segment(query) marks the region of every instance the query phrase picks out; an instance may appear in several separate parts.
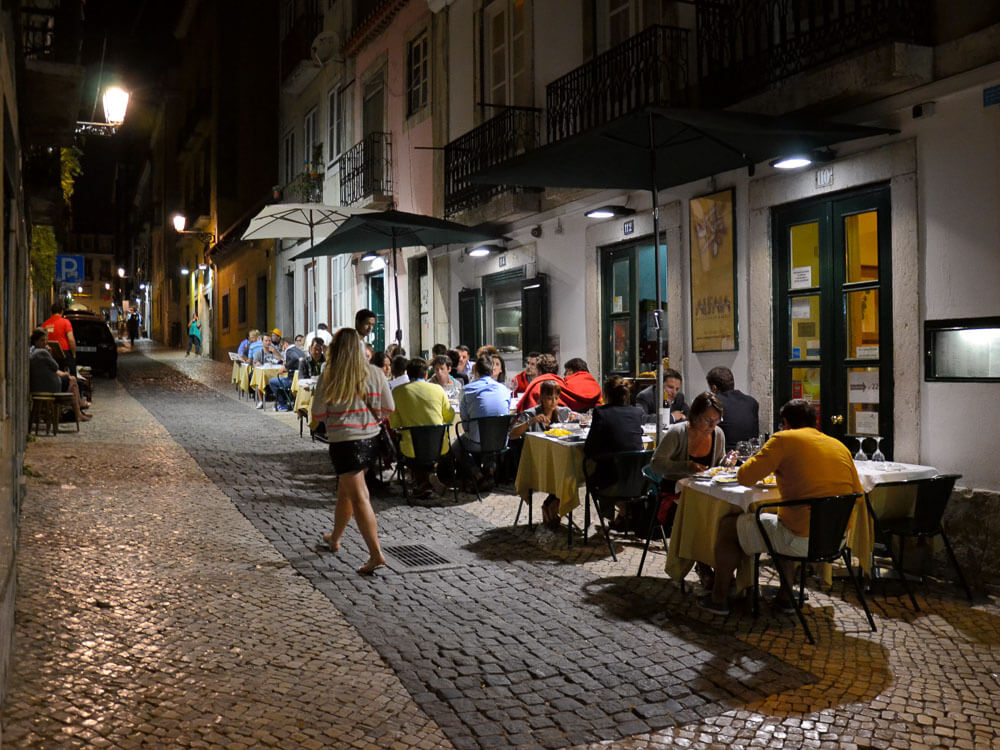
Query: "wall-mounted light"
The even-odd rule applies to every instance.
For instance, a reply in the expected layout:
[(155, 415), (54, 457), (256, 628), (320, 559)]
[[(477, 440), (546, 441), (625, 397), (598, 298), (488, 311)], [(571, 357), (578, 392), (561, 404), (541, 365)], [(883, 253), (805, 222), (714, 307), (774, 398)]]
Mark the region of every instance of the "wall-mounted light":
[(181, 275), (188, 275), (190, 272), (188, 268), (183, 266), (180, 270)]
[(835, 158), (836, 154), (832, 149), (825, 149), (819, 151), (796, 153), (780, 157), (771, 161), (770, 165), (775, 168), (785, 170), (789, 170), (803, 168), (815, 163), (825, 163), (831, 161)]
[(83, 287), (78, 285), (77, 290), (78, 293), (82, 293), (83, 291)]
[(490, 256), (493, 252), (498, 252), (502, 249), (493, 245), (485, 245), (481, 246), (478, 246), (466, 249), (466, 253), (471, 257), (476, 258), (482, 258)]
[(198, 270), (203, 271), (207, 270), (208, 266), (205, 264), (199, 264), (198, 266)]
[(120, 278), (124, 278), (126, 274), (126, 271), (124, 267), (119, 267), (117, 273), (118, 271), (118, 275)]
[(375, 272), (383, 270), (385, 267), (385, 261), (381, 256), (373, 258), (375, 259), (371, 261), (370, 269)]
[(106, 121), (101, 123), (93, 122), (77, 122), (75, 130), (76, 134), (89, 134), (103, 136), (110, 136), (116, 134), (118, 127), (124, 122), (130, 96), (128, 92), (118, 86), (112, 86), (105, 90), (102, 100)]
[(105, 290), (110, 290), (111, 288), (111, 286), (110, 282), (105, 282), (104, 286)]
[(146, 286), (146, 284), (145, 283), (141, 283), (139, 286), (140, 291), (141, 290), (145, 290)]
[(377, 254), (369, 252), (361, 256), (361, 260), (364, 262), (369, 262), (373, 261), (378, 257)]
[(587, 218), (602, 219), (631, 215), (635, 213), (635, 209), (630, 208), (622, 205), (605, 205), (586, 212), (585, 215)]
[(185, 230), (186, 222), (186, 217), (179, 212), (172, 215), (171, 220), (176, 233), (183, 235), (193, 236), (199, 239), (207, 245), (215, 244), (216, 238), (214, 232), (206, 232), (195, 230)]

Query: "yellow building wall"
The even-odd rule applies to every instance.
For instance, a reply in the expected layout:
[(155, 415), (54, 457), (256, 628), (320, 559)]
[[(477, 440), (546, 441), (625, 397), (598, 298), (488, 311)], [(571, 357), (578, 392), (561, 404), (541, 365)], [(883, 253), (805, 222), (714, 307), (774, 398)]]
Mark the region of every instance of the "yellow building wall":
[[(240, 243), (239, 247), (228, 251), (224, 257), (216, 259), (213, 329), (218, 344), (213, 357), (222, 361), (228, 361), (228, 352), (236, 350), (251, 328), (257, 328), (262, 316), (267, 332), (274, 328), (275, 313), (274, 309), (275, 291), (273, 241)], [(246, 288), (246, 316), (244, 320), (239, 319), (239, 289)], [(266, 295), (264, 299), (258, 298), (258, 278), (266, 277)], [(224, 308), (228, 294), (229, 326), (224, 326)]]

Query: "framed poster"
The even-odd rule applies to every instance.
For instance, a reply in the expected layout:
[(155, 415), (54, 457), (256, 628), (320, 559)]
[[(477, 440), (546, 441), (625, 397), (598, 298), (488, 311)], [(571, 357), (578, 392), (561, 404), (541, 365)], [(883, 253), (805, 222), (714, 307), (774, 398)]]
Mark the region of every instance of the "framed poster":
[(738, 349), (736, 315), (734, 209), (734, 190), (732, 188), (690, 200), (689, 207), (691, 290), (692, 350), (696, 352), (725, 351)]

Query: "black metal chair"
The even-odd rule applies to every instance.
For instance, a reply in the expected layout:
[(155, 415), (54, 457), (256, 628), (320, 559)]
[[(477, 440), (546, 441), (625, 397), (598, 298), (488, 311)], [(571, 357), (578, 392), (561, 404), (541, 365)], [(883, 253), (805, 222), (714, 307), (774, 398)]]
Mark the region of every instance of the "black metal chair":
[[(906, 538), (929, 538), (940, 535), (943, 541), (950, 560), (969, 601), (973, 602), (973, 596), (942, 525), (942, 519), (955, 484), (961, 474), (946, 474), (927, 479), (878, 485), (866, 497), (869, 511), (874, 521), (876, 538), (886, 538), (886, 546), (894, 567), (916, 611), (921, 611), (903, 568)], [(873, 510), (870, 494), (901, 486), (915, 486), (916, 494), (913, 515), (908, 517), (880, 520)], [(898, 559), (893, 549), (893, 537), (900, 537)]]
[[(641, 470), (651, 485), (649, 495), (651, 500), (652, 510), (644, 544), (643, 551), (637, 573), (637, 577), (641, 577), (642, 572), (654, 531), (658, 529), (666, 551), (668, 544), (668, 535), (664, 526), (658, 519), (660, 500), (662, 494), (661, 487), (662, 478), (648, 465)], [(682, 579), (682, 592), (684, 584)]]
[[(876, 632), (876, 626), (866, 601), (860, 581), (850, 562), (850, 550), (846, 544), (846, 531), (857, 500), (861, 492), (833, 497), (793, 500), (762, 504), (756, 508), (755, 518), (769, 552), (775, 563), (783, 593), (793, 605), (799, 621), (810, 643), (816, 644), (802, 612), (807, 563), (830, 562), (839, 558), (844, 562), (871, 627), (872, 632)], [(761, 514), (766, 511), (783, 507), (795, 507), (808, 506), (810, 515), (808, 552), (804, 557), (776, 553), (766, 527), (761, 520)], [(783, 559), (800, 563), (800, 590), (797, 598), (790, 582), (786, 579), (780, 563)], [(754, 564), (754, 615), (759, 614), (759, 573), (760, 555), (756, 554)]]
[[(477, 427), (479, 450), (470, 449), (465, 440), (459, 441), (463, 448), (472, 459), (472, 463), (478, 462), (485, 469), (490, 461), (495, 464), (499, 457), (507, 451), (508, 436), (512, 419), (511, 415), (494, 416), (474, 418), (461, 421), (464, 433), (468, 435), (472, 426)], [(478, 485), (473, 476), (469, 477), (472, 481), (478, 501), (482, 500)]]
[[(613, 560), (618, 561), (604, 517), (614, 518), (617, 504), (623, 503), (630, 507), (640, 502), (644, 504), (650, 499), (650, 482), (644, 471), (651, 460), (654, 452), (650, 450), (624, 451), (593, 456), (584, 461), (584, 472), (586, 484), (586, 504), (587, 517), (592, 504)], [(585, 518), (585, 527), (589, 525), (589, 518)]]
[[(443, 424), (393, 428), (402, 438), (402, 433), (409, 433), (414, 453), (413, 457), (406, 456), (397, 444), (397, 466), (407, 504), (412, 504), (409, 489), (406, 478), (406, 468), (424, 467), (432, 471), (436, 463), (448, 455), (448, 451), (442, 455), (442, 448), (446, 441), (450, 444), (450, 432), (451, 424)], [(453, 487), (454, 497), (458, 501), (457, 488)]]

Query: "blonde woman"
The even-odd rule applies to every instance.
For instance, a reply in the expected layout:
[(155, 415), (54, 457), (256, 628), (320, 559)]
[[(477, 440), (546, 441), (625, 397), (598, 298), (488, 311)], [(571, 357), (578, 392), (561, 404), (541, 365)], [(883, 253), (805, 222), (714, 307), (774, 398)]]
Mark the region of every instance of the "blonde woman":
[(368, 561), (357, 570), (361, 575), (371, 575), (378, 568), (385, 565), (378, 537), (376, 520), (365, 481), (365, 472), (375, 461), (377, 452), (376, 439), (379, 433), (381, 420), (395, 409), (389, 385), (381, 369), (367, 363), (362, 342), (354, 328), (344, 328), (337, 331), (327, 351), (326, 364), (317, 382), (312, 405), (312, 418), (325, 424), (331, 459), (339, 479), (333, 531), (321, 537), (333, 552), (339, 550), (341, 537), (350, 519), (354, 517), (369, 552)]

